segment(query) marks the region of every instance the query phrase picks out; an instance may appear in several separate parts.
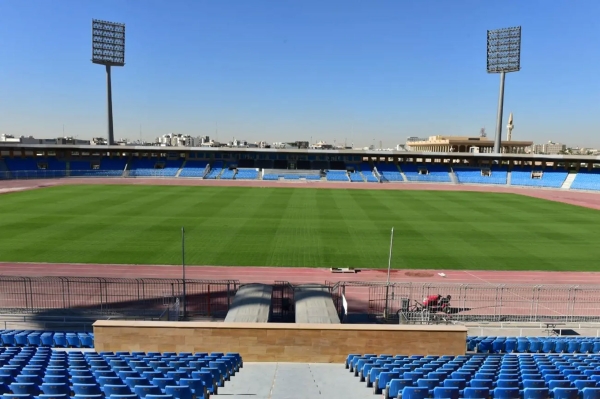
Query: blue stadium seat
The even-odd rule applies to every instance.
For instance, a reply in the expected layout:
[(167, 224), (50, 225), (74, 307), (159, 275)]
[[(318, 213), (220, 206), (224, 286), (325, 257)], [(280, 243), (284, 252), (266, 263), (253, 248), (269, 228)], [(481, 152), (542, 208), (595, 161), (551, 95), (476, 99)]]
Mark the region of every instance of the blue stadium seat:
[(404, 387), (401, 394), (402, 395), (402, 399), (427, 399), (429, 396), (429, 390), (425, 388), (411, 387)]
[(216, 395), (218, 392), (218, 386), (217, 381), (210, 372), (206, 371), (194, 371), (191, 376), (192, 378), (201, 380), (206, 387), (209, 393)]
[(567, 387), (559, 387), (552, 390), (552, 394), (554, 399), (579, 399), (579, 392), (577, 388)]
[(461, 391), (456, 387), (435, 387), (433, 390), (433, 398), (440, 399), (458, 399), (461, 395)]
[(523, 399), (546, 399), (549, 397), (550, 393), (548, 388), (544, 387), (540, 387), (538, 388), (525, 388), (523, 391)]
[(192, 399), (194, 395), (193, 394), (191, 388), (188, 386), (166, 386), (165, 389), (165, 394), (170, 395), (177, 399)]
[(21, 383), (15, 382), (10, 385), (11, 390), (14, 394), (21, 395), (25, 395), (38, 396), (40, 393), (39, 385), (35, 383)]
[(480, 399), (489, 398), (490, 396), (490, 389), (481, 387), (477, 388), (473, 387), (468, 387), (464, 389), (463, 393), (463, 397), (466, 399)]
[(122, 384), (116, 385), (108, 384), (103, 386), (103, 390), (105, 395), (107, 396), (120, 395), (128, 395), (132, 394), (131, 389), (126, 385)]
[(133, 386), (134, 392), (138, 397), (143, 399), (148, 395), (162, 395), (163, 393), (159, 387), (152, 385), (143, 385), (139, 384), (141, 385), (137, 385)]
[(208, 399), (209, 393), (205, 385), (202, 380), (198, 379), (190, 378), (182, 378), (179, 382), (179, 386), (188, 386), (191, 390), (194, 397), (200, 399)]

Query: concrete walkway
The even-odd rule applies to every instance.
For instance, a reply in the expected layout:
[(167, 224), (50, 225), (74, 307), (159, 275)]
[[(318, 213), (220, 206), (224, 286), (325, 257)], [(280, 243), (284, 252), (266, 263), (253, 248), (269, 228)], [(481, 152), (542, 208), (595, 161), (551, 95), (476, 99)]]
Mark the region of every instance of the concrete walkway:
[(372, 389), (366, 387), (366, 383), (361, 383), (341, 364), (274, 363), (244, 363), (244, 367), (231, 380), (226, 383), (224, 387), (219, 389), (218, 396), (229, 396), (246, 399), (251, 396), (257, 399), (302, 399), (320, 397), (332, 398), (337, 397), (348, 399), (373, 399)]

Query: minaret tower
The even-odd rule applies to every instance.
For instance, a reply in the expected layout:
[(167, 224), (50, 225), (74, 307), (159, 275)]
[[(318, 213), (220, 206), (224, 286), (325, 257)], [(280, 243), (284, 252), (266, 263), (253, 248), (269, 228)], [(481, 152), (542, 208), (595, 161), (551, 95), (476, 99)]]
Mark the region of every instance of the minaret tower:
[(511, 141), (512, 137), (512, 131), (514, 127), (513, 122), (513, 115), (514, 114), (510, 113), (509, 119), (507, 127), (508, 133), (507, 140), (510, 141)]

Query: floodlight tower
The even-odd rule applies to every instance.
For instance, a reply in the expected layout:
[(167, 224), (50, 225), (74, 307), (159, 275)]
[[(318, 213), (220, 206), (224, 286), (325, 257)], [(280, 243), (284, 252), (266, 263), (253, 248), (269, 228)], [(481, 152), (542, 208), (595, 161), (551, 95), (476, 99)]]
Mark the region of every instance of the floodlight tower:
[(108, 133), (108, 144), (113, 146), (114, 140), (112, 101), (111, 66), (119, 66), (121, 67), (125, 65), (125, 24), (109, 22), (100, 20), (92, 20), (92, 63), (105, 65), (107, 77), (107, 99)]
[(520, 70), (521, 34), (521, 26), (487, 31), (487, 73), (500, 73), (500, 90), (498, 103), (496, 133), (494, 147), (494, 153), (501, 153), (501, 144), (503, 105), (504, 96), (505, 74), (509, 72), (516, 72)]

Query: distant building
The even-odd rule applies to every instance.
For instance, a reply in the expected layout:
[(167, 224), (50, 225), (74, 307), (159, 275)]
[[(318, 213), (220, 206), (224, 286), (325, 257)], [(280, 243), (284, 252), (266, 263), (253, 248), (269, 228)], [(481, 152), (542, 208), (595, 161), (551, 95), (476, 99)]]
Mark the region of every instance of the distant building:
[(550, 141), (546, 144), (544, 144), (544, 148), (543, 150), (545, 154), (555, 155), (560, 153), (566, 151), (567, 146), (564, 144), (559, 143), (555, 143)]
[(8, 134), (1, 134), (0, 137), (0, 142), (5, 143), (21, 143), (21, 139), (20, 138), (16, 138), (12, 135)]
[(547, 142), (549, 143), (543, 144), (536, 144), (532, 146), (532, 152), (535, 154), (545, 154), (554, 155), (562, 153), (567, 150), (567, 145), (559, 143), (555, 143), (551, 141)]
[(61, 137), (49, 139), (38, 139), (31, 136), (27, 137), (23, 136), (17, 138), (12, 135), (8, 134), (2, 134), (0, 137), (0, 143), (9, 143), (32, 144), (63, 145), (89, 145), (91, 140), (81, 140), (76, 138), (70, 137)]
[[(436, 136), (431, 136), (426, 140), (415, 140), (411, 137), (407, 141), (405, 147), (410, 151), (437, 152), (480, 153), (493, 153), (494, 141), (484, 137), (452, 136), (446, 136), (438, 135)], [(502, 153), (525, 153), (525, 149), (533, 145), (532, 141), (502, 141)]]

